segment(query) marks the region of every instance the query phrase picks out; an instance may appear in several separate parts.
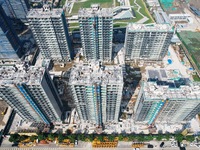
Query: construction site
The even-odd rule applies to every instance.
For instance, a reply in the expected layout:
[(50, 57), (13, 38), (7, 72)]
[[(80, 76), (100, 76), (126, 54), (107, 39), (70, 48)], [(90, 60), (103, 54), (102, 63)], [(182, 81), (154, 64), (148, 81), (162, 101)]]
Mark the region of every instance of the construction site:
[(195, 6), (197, 9), (200, 8), (200, 4), (198, 0), (159, 0), (161, 4), (161, 6), (164, 10), (166, 12), (169, 14), (172, 13), (184, 13), (184, 9), (187, 8), (189, 7), (187, 6)]

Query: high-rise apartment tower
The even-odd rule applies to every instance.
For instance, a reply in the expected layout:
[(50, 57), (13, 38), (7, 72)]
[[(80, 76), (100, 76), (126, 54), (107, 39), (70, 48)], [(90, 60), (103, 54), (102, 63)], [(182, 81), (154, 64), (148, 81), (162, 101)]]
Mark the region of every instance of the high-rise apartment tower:
[(153, 61), (162, 60), (163, 58), (166, 54), (171, 41), (171, 39), (173, 35), (173, 31), (172, 27), (168, 24), (139, 24), (129, 23), (127, 26), (126, 32), (125, 45), (124, 44), (125, 50), (125, 59), (126, 61), (137, 60), (141, 60), (139, 59)]
[(23, 55), (21, 47), (21, 43), (14, 29), (13, 28), (12, 24), (9, 19), (6, 15), (2, 7), (2, 3), (0, 1), (0, 59), (3, 60), (11, 60), (9, 59), (16, 60), (18, 59)]
[(200, 83), (191, 81), (187, 78), (180, 78), (170, 77), (170, 74), (173, 74), (173, 70), (171, 70), (171, 73), (162, 69), (160, 70), (148, 70), (148, 80), (141, 83), (141, 87), (140, 90), (135, 107), (135, 113), (136, 111), (135, 118), (136, 122), (141, 122), (150, 124), (155, 123), (179, 123), (189, 121), (199, 113), (200, 113)]
[(92, 60), (111, 61), (112, 57), (112, 48), (113, 28), (113, 13), (111, 8), (100, 8), (99, 4), (97, 4), (91, 5), (91, 8), (83, 8), (79, 10), (78, 14), (80, 30), (82, 46), (83, 50), (83, 54), (86, 60)]
[(43, 67), (36, 67), (32, 66), (27, 68), (27, 65), (16, 65), (14, 66), (1, 66), (0, 69), (0, 98), (3, 100), (18, 113), (20, 117), (26, 121), (35, 122), (43, 122), (49, 124), (50, 122), (61, 121), (62, 109), (62, 103), (55, 88), (52, 80), (47, 70)]
[(90, 121), (98, 126), (103, 126), (101, 125), (107, 122), (113, 121), (117, 122), (118, 120), (122, 96), (123, 84), (123, 78), (122, 67), (118, 66), (102, 66), (98, 64), (97, 65), (91, 64), (93, 65), (79, 65), (73, 68), (70, 75), (70, 79), (69, 84), (70, 84), (74, 100), (76, 105), (77, 111), (82, 122), (83, 121)]
[(72, 54), (70, 42), (65, 16), (63, 9), (53, 9), (48, 6), (49, 5), (44, 5), (42, 9), (33, 9), (29, 11), (27, 17), (29, 22), (29, 26), (31, 29), (41, 52), (42, 56), (47, 59), (52, 59), (53, 61), (62, 62), (70, 61), (72, 57)]

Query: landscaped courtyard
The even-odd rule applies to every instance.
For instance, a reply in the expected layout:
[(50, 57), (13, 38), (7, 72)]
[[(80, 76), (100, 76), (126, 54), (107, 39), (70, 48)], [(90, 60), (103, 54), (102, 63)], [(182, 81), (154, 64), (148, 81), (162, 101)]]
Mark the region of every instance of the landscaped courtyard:
[[(131, 8), (134, 12), (135, 18), (126, 20), (114, 20), (113, 23), (114, 27), (126, 27), (127, 24), (132, 22), (133, 23), (142, 23), (146, 24), (150, 23), (154, 23), (154, 21), (149, 12), (146, 6), (144, 1), (142, 0), (129, 0), (129, 1)], [(74, 2), (73, 7), (72, 5), (70, 16), (73, 15), (77, 15), (80, 8), (90, 8), (91, 4), (95, 4), (96, 3), (100, 4), (100, 7), (105, 8), (111, 8), (119, 6), (119, 2), (116, 0), (103, 0), (99, 1), (95, 0), (80, 0), (82, 1), (78, 1)], [(77, 24), (71, 23), (70, 24), (70, 28), (69, 26), (70, 31), (73, 31), (74, 29), (78, 29), (78, 28)]]

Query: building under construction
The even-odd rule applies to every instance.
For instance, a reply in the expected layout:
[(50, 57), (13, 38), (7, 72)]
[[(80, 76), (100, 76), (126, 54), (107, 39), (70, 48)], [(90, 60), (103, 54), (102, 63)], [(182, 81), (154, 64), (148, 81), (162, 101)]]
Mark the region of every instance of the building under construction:
[(141, 82), (141, 86), (140, 90), (134, 110), (135, 112), (135, 118), (136, 122), (146, 123), (150, 124), (155, 123), (178, 123), (188, 121), (192, 119), (196, 114), (200, 113), (200, 83), (191, 81), (187, 78), (183, 78), (172, 76), (176, 73), (175, 70), (169, 71), (162, 69), (158, 70), (148, 70), (147, 72), (148, 78), (147, 76), (147, 81)]
[(124, 45), (125, 49), (125, 59), (126, 61), (130, 61), (135, 60), (135, 61), (139, 60), (154, 61), (162, 60), (166, 54), (168, 50), (173, 35), (173, 31), (172, 27), (168, 24), (139, 24), (131, 23), (127, 25), (125, 43)]
[(71, 45), (66, 22), (65, 15), (63, 9), (54, 9), (52, 8), (48, 5), (44, 5), (43, 8), (33, 9), (32, 9), (28, 12), (27, 17), (29, 22), (29, 26), (31, 29), (33, 33), (35, 39), (39, 48), (43, 58), (48, 59), (52, 59), (53, 61), (60, 62), (64, 62), (69, 61), (73, 58), (73, 54), (71, 49)]
[(47, 70), (43, 67), (33, 67), (35, 66), (28, 67), (27, 64), (23, 65), (24, 64), (20, 64), (13, 66), (0, 66), (0, 98), (6, 102), (10, 107), (14, 109), (23, 120), (33, 122), (43, 122), (49, 124), (50, 122), (61, 121), (62, 109), (62, 103), (55, 88), (51, 78)]
[(78, 65), (72, 69), (70, 76), (70, 80), (69, 82), (75, 103), (77, 111), (79, 115), (81, 121), (89, 121), (101, 127), (103, 123), (104, 124), (108, 122), (117, 122), (118, 120), (122, 96), (123, 84), (123, 78), (122, 67), (118, 66), (103, 66), (97, 62), (97, 64), (85, 65)]
[(98, 4), (95, 4), (91, 5), (91, 8), (83, 8), (79, 10), (78, 15), (80, 30), (82, 47), (83, 49), (83, 54), (86, 60), (92, 60), (111, 61), (112, 57), (112, 48), (113, 28), (113, 12), (111, 8), (101, 8)]

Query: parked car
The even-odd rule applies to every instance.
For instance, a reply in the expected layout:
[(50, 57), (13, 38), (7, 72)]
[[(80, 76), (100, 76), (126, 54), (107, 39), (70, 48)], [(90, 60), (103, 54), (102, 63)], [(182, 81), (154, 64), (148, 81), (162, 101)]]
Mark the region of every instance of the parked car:
[(12, 147), (17, 147), (18, 145), (18, 143), (14, 143), (13, 145), (12, 143)]
[(148, 144), (147, 146), (148, 148), (152, 148), (155, 147), (151, 144)]
[(161, 149), (164, 145), (164, 142), (163, 141), (160, 145)]

